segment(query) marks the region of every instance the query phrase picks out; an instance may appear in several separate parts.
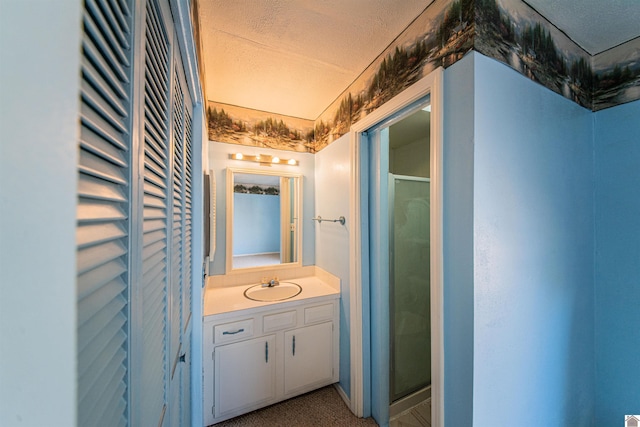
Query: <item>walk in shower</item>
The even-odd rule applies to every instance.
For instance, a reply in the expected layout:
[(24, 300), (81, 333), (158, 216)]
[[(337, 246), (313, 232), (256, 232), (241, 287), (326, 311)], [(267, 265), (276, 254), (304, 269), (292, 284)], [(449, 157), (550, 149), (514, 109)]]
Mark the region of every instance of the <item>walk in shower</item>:
[(389, 216), (390, 222), (389, 253), (390, 347), (390, 413), (391, 417), (425, 400), (430, 397), (431, 371), (430, 294), (430, 180), (427, 178), (389, 174)]
[(380, 425), (388, 425), (390, 419), (421, 404), (429, 404), (432, 377), (431, 312), (431, 222), (430, 108), (427, 102), (415, 104), (402, 113), (370, 129), (367, 136), (370, 142), (367, 156), (369, 161), (369, 229), (371, 304), (372, 415)]
[(397, 401), (431, 384), (431, 339), (430, 316), (430, 274), (429, 261), (431, 256), (429, 233), (429, 178), (402, 176), (390, 174), (389, 181), (389, 204), (391, 208), (389, 215), (391, 223), (389, 230), (392, 234), (389, 240), (390, 267), (389, 272), (391, 349), (390, 354), (391, 368), (389, 385), (391, 402)]

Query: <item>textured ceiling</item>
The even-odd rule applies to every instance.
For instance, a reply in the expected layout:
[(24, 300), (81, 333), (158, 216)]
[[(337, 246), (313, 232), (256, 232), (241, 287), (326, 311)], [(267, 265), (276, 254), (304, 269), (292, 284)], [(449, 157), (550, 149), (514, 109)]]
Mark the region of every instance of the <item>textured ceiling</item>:
[(524, 0), (532, 7), (567, 35), (590, 54), (594, 55), (640, 36), (640, 0)]
[[(317, 118), (347, 87), (433, 0), (198, 0), (202, 47), (204, 59), (206, 98), (213, 101), (313, 120)], [(640, 0), (524, 0), (592, 55), (596, 54), (634, 38), (640, 36)]]
[(206, 80), (206, 99), (218, 102), (314, 120), (393, 40), (415, 18), (433, 1), (430, 0), (200, 0), (198, 4)]

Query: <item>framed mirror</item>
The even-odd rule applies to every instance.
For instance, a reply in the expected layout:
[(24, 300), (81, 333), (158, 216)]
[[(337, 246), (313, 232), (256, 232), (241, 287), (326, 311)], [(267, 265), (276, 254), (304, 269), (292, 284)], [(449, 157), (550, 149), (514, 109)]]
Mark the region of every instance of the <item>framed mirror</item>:
[(302, 201), (302, 175), (283, 171), (271, 171), (252, 169), (228, 168), (226, 179), (226, 273), (251, 270), (271, 269), (283, 266), (289, 267), (301, 265), (302, 251), (302, 229), (301, 225)]

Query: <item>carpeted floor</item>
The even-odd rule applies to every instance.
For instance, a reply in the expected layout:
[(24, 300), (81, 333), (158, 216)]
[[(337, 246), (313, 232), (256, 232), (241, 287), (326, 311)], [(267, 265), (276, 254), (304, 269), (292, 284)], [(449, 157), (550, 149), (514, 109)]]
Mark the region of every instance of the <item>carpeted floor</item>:
[(359, 418), (352, 414), (333, 386), (328, 386), (318, 390), (299, 396), (241, 416), (216, 424), (215, 427), (307, 427), (354, 426), (378, 426), (372, 418)]

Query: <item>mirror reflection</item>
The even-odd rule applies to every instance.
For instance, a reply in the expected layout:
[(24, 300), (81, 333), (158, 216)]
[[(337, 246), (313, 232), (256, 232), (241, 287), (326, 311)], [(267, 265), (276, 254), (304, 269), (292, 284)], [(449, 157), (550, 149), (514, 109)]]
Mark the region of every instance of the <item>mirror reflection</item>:
[(269, 171), (229, 168), (227, 176), (227, 271), (276, 266), (282, 264), (294, 264), (300, 261), (300, 233), (298, 223), (300, 208), (300, 175), (279, 171)]

